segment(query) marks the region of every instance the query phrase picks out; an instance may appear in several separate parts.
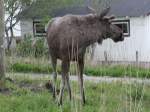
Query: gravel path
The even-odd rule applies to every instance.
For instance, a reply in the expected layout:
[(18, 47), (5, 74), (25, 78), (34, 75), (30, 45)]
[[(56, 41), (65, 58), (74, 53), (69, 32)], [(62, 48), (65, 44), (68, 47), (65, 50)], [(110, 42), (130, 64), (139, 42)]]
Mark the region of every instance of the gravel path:
[[(87, 81), (95, 83), (107, 82), (108, 83), (116, 82), (129, 83), (136, 83), (150, 85), (150, 79), (144, 78), (146, 79), (142, 78), (133, 78), (125, 77), (121, 78), (113, 77), (105, 77), (107, 76), (103, 77), (99, 77), (89, 76), (84, 75), (84, 81)], [(7, 72), (6, 77), (13, 77), (11, 78), (18, 76), (20, 76), (26, 78), (37, 79), (42, 79), (40, 80), (44, 79), (48, 79), (46, 80), (51, 79), (52, 79), (52, 75), (45, 74), (41, 74), (27, 73), (8, 73)], [(70, 78), (70, 80), (75, 81), (79, 80), (78, 79), (78, 77), (74, 75), (71, 75)], [(60, 78), (60, 75), (57, 77)]]

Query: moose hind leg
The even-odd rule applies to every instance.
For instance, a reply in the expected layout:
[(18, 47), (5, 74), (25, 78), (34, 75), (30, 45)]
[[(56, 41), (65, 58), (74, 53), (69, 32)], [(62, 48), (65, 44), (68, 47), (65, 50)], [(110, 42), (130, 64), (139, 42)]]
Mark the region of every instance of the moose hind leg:
[(83, 85), (83, 74), (84, 64), (84, 60), (82, 59), (81, 58), (78, 62), (78, 68), (79, 72), (78, 77), (80, 90), (81, 98), (82, 104), (85, 104), (85, 95)]
[(55, 100), (56, 96), (56, 92), (57, 78), (57, 73), (56, 69), (57, 63), (57, 59), (53, 57), (51, 57), (52, 66), (53, 70), (53, 75), (52, 73), (53, 77), (53, 97)]
[(64, 75), (62, 75), (62, 79), (61, 83), (59, 96), (58, 103), (60, 105), (62, 105), (62, 99), (64, 91), (65, 83), (65, 79)]
[(62, 104), (62, 99), (64, 91), (65, 84), (66, 76), (67, 75), (69, 74), (67, 74), (69, 70), (69, 62), (67, 61), (62, 61), (62, 69), (61, 67), (62, 71), (62, 79), (60, 91), (59, 98), (59, 102), (58, 102), (61, 106)]

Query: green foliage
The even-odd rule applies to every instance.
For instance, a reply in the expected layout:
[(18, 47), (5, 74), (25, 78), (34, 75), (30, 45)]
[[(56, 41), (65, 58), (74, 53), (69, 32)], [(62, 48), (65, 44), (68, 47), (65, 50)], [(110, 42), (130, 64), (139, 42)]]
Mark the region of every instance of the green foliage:
[(50, 19), (51, 21), (51, 16), (45, 16), (45, 17), (41, 19), (41, 21), (42, 25), (46, 25), (49, 21)]
[(31, 43), (32, 43), (31, 37), (29, 36), (30, 37), (25, 37), (22, 41), (22, 42), (17, 45), (17, 55), (22, 56), (27, 56), (31, 54), (33, 50), (32, 51), (33, 48)]
[(18, 72), (22, 72), (27, 73), (27, 72), (40, 73), (52, 73), (52, 67), (48, 66), (41, 66), (33, 64), (25, 64), (21, 63), (23, 64), (16, 63), (11, 66), (10, 71)]
[(17, 47), (17, 55), (20, 56), (25, 57), (30, 56), (37, 57), (35, 58), (45, 56), (49, 57), (48, 56), (48, 49), (44, 44), (45, 40), (44, 37), (40, 38), (37, 38), (36, 42), (35, 42), (33, 46), (34, 39), (33, 41), (34, 38), (30, 36), (28, 36), (23, 39), (25, 40), (20, 41), (22, 42), (18, 44)]
[(45, 44), (44, 46), (45, 39), (43, 37), (38, 39), (33, 47), (34, 55), (36, 57), (48, 56), (48, 48), (47, 48)]

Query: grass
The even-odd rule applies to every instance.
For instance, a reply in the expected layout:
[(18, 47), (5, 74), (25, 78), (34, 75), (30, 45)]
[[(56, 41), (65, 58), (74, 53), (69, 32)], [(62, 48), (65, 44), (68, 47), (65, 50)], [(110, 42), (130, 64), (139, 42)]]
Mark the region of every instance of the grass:
[(0, 112), (149, 112), (150, 110), (149, 103), (150, 105), (150, 86), (135, 84), (123, 84), (118, 82), (114, 83), (93, 83), (85, 82), (85, 90), (87, 102), (86, 101), (85, 107), (81, 105), (78, 96), (79, 98), (79, 93), (78, 88), (76, 82), (72, 82), (71, 84), (73, 93), (73, 99), (70, 103), (68, 96), (68, 95), (65, 91), (64, 99), (64, 103), (62, 107), (57, 106), (57, 105), (53, 100), (52, 95), (45, 89), (43, 89), (37, 92), (32, 91), (28, 88), (23, 87), (21, 88), (17, 85), (24, 81), (28, 84), (32, 85), (33, 84), (38, 85), (41, 83), (45, 84), (46, 80), (39, 80), (23, 79), (19, 77), (15, 80), (17, 84), (13, 84), (7, 81), (6, 86), (12, 90), (11, 94), (5, 95), (7, 94), (0, 94)]
[[(150, 78), (150, 71), (149, 69), (139, 68), (128, 66), (129, 67), (119, 66), (98, 66), (94, 67), (90, 66), (86, 66), (84, 72), (84, 74), (91, 76), (105, 76), (118, 77), (122, 77), (126, 76), (131, 77), (148, 78)], [(53, 72), (52, 67), (49, 65), (32, 64), (22, 63), (15, 63), (11, 65), (8, 71), (13, 72), (11, 71), (16, 72), (33, 73), (44, 73), (48, 74)], [(58, 73), (61, 73), (61, 69), (60, 66), (58, 67), (57, 68)], [(75, 68), (71, 67), (71, 71), (73, 74), (73, 69)]]
[[(130, 66), (123, 66), (119, 65), (113, 66), (92, 66), (89, 64), (85, 64), (84, 74), (91, 76), (103, 76), (120, 77), (125, 77), (123, 76), (131, 77), (148, 78), (150, 78), (150, 69), (143, 68)], [(12, 72), (16, 72), (33, 73), (43, 73), (47, 74), (52, 73), (52, 68), (51, 64), (47, 59), (43, 57), (44, 58), (35, 58), (31, 57), (25, 58), (7, 57), (6, 60), (6, 66), (7, 70), (5, 71)], [(75, 66), (71, 65), (71, 73), (75, 74)], [(61, 73), (60, 63), (59, 61), (57, 69), (58, 73)]]
[(27, 72), (40, 73), (52, 73), (52, 67), (43, 65), (43, 66), (36, 65), (34, 64), (27, 64), (21, 63), (23, 64), (15, 63), (14, 65), (13, 63), (10, 69), (11, 71), (16, 72), (22, 72), (27, 73), (25, 72), (29, 73)]
[(148, 78), (150, 78), (150, 71), (149, 69), (141, 68), (137, 67), (129, 66), (115, 65), (117, 66), (95, 66), (97, 67), (87, 66), (85, 68), (85, 74), (95, 76), (104, 76), (119, 77), (125, 77), (123, 76), (133, 77)]

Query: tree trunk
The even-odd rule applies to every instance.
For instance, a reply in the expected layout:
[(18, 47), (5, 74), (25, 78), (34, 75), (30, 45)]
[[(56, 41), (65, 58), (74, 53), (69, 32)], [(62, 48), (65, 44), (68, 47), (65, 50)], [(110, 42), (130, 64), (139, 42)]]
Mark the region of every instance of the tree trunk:
[(6, 38), (5, 36), (7, 43), (7, 51), (9, 51), (9, 46), (8, 46), (10, 38), (9, 40), (10, 36), (9, 38), (9, 31), (5, 25), (5, 34)]
[(3, 86), (3, 83), (5, 76), (4, 61), (4, 44), (3, 46), (4, 40), (4, 1), (2, 0), (0, 0), (0, 88), (4, 87)]
[(8, 49), (9, 51), (12, 43), (12, 41), (14, 38), (13, 28), (10, 26), (10, 38), (8, 44)]

